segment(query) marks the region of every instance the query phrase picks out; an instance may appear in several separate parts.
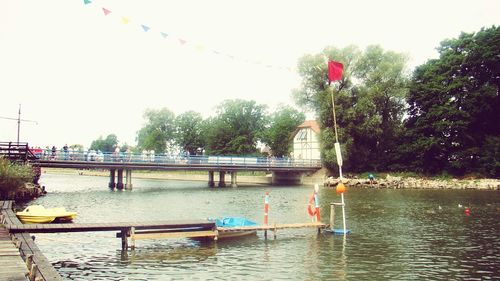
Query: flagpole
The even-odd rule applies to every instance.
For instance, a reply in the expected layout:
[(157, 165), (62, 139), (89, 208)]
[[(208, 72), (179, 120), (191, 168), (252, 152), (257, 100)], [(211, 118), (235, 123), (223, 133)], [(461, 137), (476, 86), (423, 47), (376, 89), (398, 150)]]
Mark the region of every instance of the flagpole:
[[(339, 140), (338, 139), (338, 135), (336, 117), (334, 98), (334, 87), (331, 88), (332, 109), (334, 125), (335, 139), (336, 140), (335, 147), (337, 158), (338, 165), (339, 169), (339, 179), (342, 184), (343, 177), (342, 170), (342, 159)], [(344, 196), (344, 192), (342, 192), (341, 195), (342, 216), (343, 220), (343, 232), (344, 236), (347, 234), (346, 229), (345, 205)]]

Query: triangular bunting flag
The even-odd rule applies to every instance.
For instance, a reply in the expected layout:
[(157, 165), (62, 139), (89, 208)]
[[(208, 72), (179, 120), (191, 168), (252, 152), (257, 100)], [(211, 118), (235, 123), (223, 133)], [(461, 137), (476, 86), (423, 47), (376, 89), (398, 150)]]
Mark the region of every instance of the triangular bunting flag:
[(180, 38), (178, 39), (181, 45), (184, 45), (187, 41)]
[(161, 32), (161, 35), (163, 38), (167, 38), (168, 34), (163, 32)]
[(122, 19), (121, 20), (123, 24), (127, 24), (131, 21), (126, 17), (122, 17)]
[(111, 11), (105, 8), (102, 8), (103, 12), (106, 17), (108, 15), (112, 12)]
[(151, 28), (145, 25), (141, 25), (141, 26), (144, 31), (144, 32), (148, 32), (150, 29)]
[(86, 5), (92, 3), (90, 0), (84, 0), (84, 4)]
[(205, 49), (204, 45), (200, 44), (197, 44), (196, 46), (196, 50), (199, 52), (203, 52)]

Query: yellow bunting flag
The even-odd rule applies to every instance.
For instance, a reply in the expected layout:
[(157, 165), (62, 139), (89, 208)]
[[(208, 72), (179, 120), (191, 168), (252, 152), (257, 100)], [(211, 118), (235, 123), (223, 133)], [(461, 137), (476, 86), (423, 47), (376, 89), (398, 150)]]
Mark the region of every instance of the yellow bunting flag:
[(128, 24), (130, 22), (129, 18), (125, 17), (122, 17), (121, 20), (123, 24)]

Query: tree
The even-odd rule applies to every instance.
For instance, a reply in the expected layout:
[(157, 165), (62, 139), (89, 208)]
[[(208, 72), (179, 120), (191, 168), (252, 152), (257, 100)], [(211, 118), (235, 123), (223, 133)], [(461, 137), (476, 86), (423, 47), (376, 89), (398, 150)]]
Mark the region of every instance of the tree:
[(498, 152), (499, 147), (495, 143), (500, 135), (500, 99), (499, 95), (500, 77), (500, 27), (483, 28), (477, 33), (463, 33), (456, 39), (444, 40), (438, 49), (440, 57), (417, 67), (414, 73), (408, 98), (409, 116), (405, 124), (407, 131), (407, 139), (414, 140), (407, 148), (407, 154), (412, 154), (412, 159), (407, 158), (413, 168), (429, 173), (438, 173), (444, 171), (458, 175), (468, 172), (475, 172), (498, 177), (500, 176)]
[(292, 133), (299, 125), (305, 121), (305, 116), (304, 114), (289, 106), (281, 106), (279, 110), (273, 113), (270, 118), (270, 125), (263, 135), (263, 140), (271, 149), (273, 155), (280, 157), (289, 156), (293, 144)]
[(221, 103), (217, 108), (217, 115), (207, 121), (208, 126), (205, 133), (206, 137), (206, 150), (208, 154), (227, 155), (241, 155), (257, 153), (256, 144), (261, 137), (266, 122), (265, 115), (265, 105), (257, 105), (255, 101), (238, 100), (227, 100)]
[(94, 140), (91, 144), (90, 149), (97, 150), (95, 151), (100, 150), (104, 152), (113, 152), (115, 148), (118, 144), (118, 139), (116, 135), (114, 134), (110, 134), (104, 140), (101, 135), (97, 140)]
[[(298, 104), (314, 110), (319, 117), (321, 132), (320, 140), (322, 144), (322, 156), (325, 166), (332, 168), (336, 165), (336, 157), (334, 148), (335, 138), (333, 122), (331, 91), (334, 91), (336, 113), (339, 136), (339, 141), (342, 145), (345, 167), (351, 171), (386, 170), (390, 168), (394, 154), (393, 150), (401, 132), (405, 101), (407, 91), (406, 56), (390, 51), (385, 51), (379, 46), (369, 46), (363, 52), (353, 45), (342, 49), (327, 46), (322, 53), (314, 55), (307, 55), (300, 59), (298, 65), (299, 73), (303, 79), (302, 87), (294, 91), (294, 96)], [(327, 83), (327, 60), (341, 61), (344, 65), (343, 79), (330, 88)]]
[(204, 147), (204, 139), (202, 133), (203, 124), (203, 120), (202, 115), (198, 113), (193, 111), (188, 111), (176, 117), (175, 122), (176, 131), (175, 136), (175, 140), (176, 144), (180, 146), (183, 150), (187, 152), (191, 155), (195, 155), (198, 149)]
[(156, 154), (165, 152), (168, 143), (174, 141), (175, 125), (175, 114), (165, 107), (159, 110), (147, 109), (144, 114), (144, 118), (147, 120), (145, 125), (137, 133), (136, 139), (138, 143), (138, 148), (141, 150), (154, 150)]

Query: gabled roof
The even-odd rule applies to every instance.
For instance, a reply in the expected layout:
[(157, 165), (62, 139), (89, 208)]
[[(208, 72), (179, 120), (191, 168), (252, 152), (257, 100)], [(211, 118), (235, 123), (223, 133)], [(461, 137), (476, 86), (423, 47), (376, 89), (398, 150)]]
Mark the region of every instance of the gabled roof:
[(319, 134), (321, 130), (318, 124), (315, 120), (306, 120), (306, 121), (299, 125), (294, 131), (291, 136), (293, 137), (291, 138), (295, 138), (295, 137), (300, 130), (301, 129), (307, 128), (311, 128), (315, 133)]
[(315, 120), (307, 120), (297, 127), (298, 129), (307, 128), (311, 128), (315, 133), (319, 134), (321, 130), (318, 124)]

